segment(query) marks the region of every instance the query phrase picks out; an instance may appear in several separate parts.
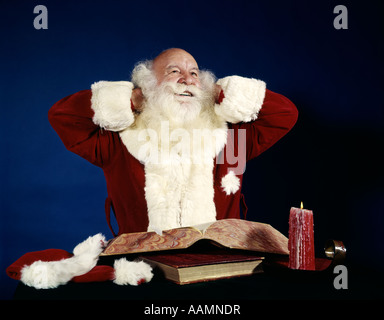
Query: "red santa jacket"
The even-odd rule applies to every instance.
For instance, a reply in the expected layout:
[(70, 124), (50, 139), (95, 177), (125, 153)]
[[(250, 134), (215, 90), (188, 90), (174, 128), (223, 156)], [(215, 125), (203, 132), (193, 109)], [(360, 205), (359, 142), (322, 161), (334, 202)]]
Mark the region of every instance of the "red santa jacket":
[(214, 144), (211, 162), (188, 165), (188, 176), (185, 172), (186, 165), (177, 155), (164, 165), (152, 162), (142, 154), (144, 143), (148, 142), (148, 135), (144, 140), (141, 134), (145, 131), (150, 136), (148, 129), (140, 125), (140, 117), (131, 110), (132, 83), (127, 81), (113, 82), (102, 81), (92, 85), (91, 90), (80, 91), (57, 102), (49, 111), (49, 121), (62, 140), (66, 148), (103, 169), (106, 180), (108, 195), (105, 206), (109, 227), (110, 209), (114, 213), (119, 227), (118, 234), (151, 230), (162, 230), (182, 226), (209, 222), (216, 219), (240, 218), (241, 186), (246, 162), (256, 157), (275, 143), (293, 127), (297, 119), (298, 113), (293, 103), (283, 96), (267, 89), (263, 81), (234, 76), (221, 79), (217, 82), (223, 89), (222, 100), (209, 111), (214, 118), (208, 125), (217, 136)]

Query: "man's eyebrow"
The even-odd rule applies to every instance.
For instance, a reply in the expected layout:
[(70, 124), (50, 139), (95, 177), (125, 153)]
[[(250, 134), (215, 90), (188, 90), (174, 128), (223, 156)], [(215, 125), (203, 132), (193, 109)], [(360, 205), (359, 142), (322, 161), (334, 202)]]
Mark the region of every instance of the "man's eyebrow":
[(177, 65), (170, 65), (166, 67), (166, 69), (179, 68)]
[[(181, 68), (177, 65), (170, 65), (166, 67), (166, 70), (174, 68), (176, 68), (180, 69)], [(193, 70), (200, 71), (198, 67), (194, 67), (189, 70)]]

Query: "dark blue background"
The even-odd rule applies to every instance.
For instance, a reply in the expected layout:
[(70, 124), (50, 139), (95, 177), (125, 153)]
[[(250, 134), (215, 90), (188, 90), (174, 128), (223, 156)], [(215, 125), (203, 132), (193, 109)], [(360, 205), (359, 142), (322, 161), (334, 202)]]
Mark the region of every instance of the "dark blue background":
[[(1, 186), (0, 201), (0, 298), (10, 298), (17, 282), (6, 277), (5, 268), (26, 252), (54, 248), (71, 251), (75, 245), (91, 235), (102, 231), (108, 238), (112, 236), (105, 221), (104, 208), (106, 189), (102, 171), (66, 150), (47, 121), (47, 111), (57, 100), (88, 87), (97, 80), (129, 80), (131, 69), (138, 60), (152, 58), (162, 50), (171, 47), (182, 47), (194, 55), (201, 67), (210, 69), (219, 77), (234, 75), (263, 79), (271, 90), (284, 94), (296, 104), (300, 113), (298, 122), (294, 129), (276, 145), (249, 164), (244, 181), (244, 191), (249, 209), (249, 219), (269, 223), (287, 235), (290, 206), (299, 206), (301, 201), (314, 212), (317, 256), (322, 256), (322, 244), (329, 238), (343, 240), (348, 249), (349, 261), (379, 269), (384, 266), (383, 224), (383, 84), (383, 6), (377, 1), (218, 1), (88, 1), (0, 1), (1, 14), (0, 91), (1, 120), (0, 149)], [(349, 30), (336, 30), (333, 26), (334, 8), (339, 3), (348, 7)], [(48, 9), (48, 30), (34, 30), (34, 6), (44, 4)]]

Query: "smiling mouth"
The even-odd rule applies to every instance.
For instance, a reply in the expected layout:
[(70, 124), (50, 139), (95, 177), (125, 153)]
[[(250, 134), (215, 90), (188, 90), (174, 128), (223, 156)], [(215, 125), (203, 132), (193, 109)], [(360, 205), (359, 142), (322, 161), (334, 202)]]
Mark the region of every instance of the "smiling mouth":
[(193, 94), (191, 92), (187, 91), (184, 92), (179, 94), (177, 94), (175, 95), (186, 97), (193, 97)]

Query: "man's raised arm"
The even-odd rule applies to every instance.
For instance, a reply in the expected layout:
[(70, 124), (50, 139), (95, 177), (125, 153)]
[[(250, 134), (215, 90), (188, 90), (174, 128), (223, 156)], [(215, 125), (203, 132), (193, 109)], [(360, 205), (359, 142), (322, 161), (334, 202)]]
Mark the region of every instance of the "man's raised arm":
[[(274, 144), (292, 129), (296, 122), (298, 117), (298, 111), (294, 104), (287, 98), (279, 94), (266, 89), (266, 85), (263, 81), (259, 80), (234, 76), (230, 76), (217, 81), (223, 89), (219, 100), (215, 107), (215, 112), (229, 122), (231, 128), (235, 129), (233, 139), (234, 146), (235, 150), (239, 150), (243, 147), (246, 147), (246, 161), (256, 157)], [(246, 129), (246, 146), (238, 146), (238, 143), (245, 143), (238, 140), (238, 129)]]
[(102, 81), (93, 84), (91, 90), (84, 90), (62, 99), (52, 106), (48, 113), (48, 117), (52, 126), (59, 136), (67, 149), (79, 155), (97, 166), (102, 166), (109, 159), (112, 149), (121, 142), (116, 132), (130, 126), (134, 120), (131, 98), (133, 85), (129, 82), (124, 81), (118, 82), (110, 82)]

